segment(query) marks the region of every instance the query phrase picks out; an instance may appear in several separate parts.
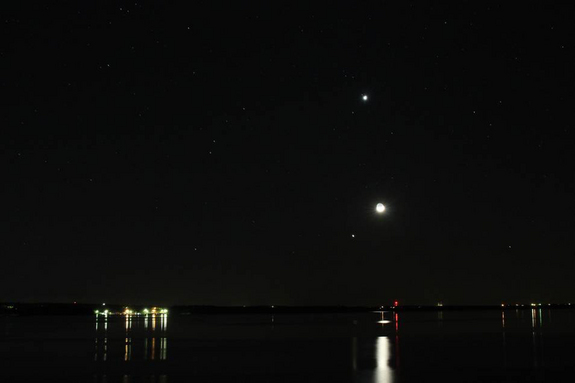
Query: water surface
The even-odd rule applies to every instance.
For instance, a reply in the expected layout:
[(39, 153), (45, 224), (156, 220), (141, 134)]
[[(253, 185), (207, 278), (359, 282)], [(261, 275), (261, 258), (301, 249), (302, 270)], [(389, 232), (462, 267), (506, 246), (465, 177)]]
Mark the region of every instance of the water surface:
[(0, 317), (0, 355), (3, 367), (0, 373), (0, 381), (13, 382), (224, 382), (418, 382), (423, 381), (458, 382), (571, 381), (575, 370), (575, 311), (536, 308), (532, 310), (415, 312), (338, 314), (160, 315), (126, 317), (122, 316), (52, 316)]

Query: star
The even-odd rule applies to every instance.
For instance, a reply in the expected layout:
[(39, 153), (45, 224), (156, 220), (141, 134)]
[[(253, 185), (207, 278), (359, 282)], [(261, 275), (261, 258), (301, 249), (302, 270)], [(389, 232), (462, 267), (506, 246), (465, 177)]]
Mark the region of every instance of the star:
[(364, 94), (362, 95), (362, 99), (364, 102), (368, 100), (368, 95)]

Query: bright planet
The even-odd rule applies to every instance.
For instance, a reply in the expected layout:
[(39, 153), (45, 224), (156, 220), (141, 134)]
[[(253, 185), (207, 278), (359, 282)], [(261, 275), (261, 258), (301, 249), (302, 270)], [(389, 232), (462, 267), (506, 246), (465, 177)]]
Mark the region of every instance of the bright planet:
[(376, 206), (376, 211), (379, 213), (383, 213), (385, 211), (385, 207), (382, 203), (378, 203)]

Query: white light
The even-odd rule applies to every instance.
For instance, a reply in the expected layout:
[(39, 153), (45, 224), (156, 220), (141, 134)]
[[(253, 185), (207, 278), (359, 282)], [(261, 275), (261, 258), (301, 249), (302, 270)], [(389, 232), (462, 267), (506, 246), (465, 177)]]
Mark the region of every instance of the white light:
[(376, 211), (379, 213), (383, 213), (385, 211), (385, 207), (382, 203), (378, 203), (376, 206)]
[(367, 101), (368, 100), (368, 96), (364, 94), (362, 97), (363, 102), (364, 101)]
[(390, 367), (391, 353), (391, 343), (387, 337), (378, 337), (375, 344), (376, 348), (375, 357), (377, 363), (375, 367), (372, 371), (371, 380), (375, 382), (390, 382), (394, 380), (393, 378), (394, 376), (392, 368)]

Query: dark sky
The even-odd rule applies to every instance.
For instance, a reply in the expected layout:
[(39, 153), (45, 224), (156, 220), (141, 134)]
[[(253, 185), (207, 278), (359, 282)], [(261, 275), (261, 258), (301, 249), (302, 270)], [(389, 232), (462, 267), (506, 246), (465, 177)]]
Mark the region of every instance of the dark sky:
[[(1, 7), (1, 84), (4, 96), (2, 119), (2, 221), (0, 301), (29, 301), (244, 305), (257, 304), (388, 304), (395, 299), (412, 304), (575, 301), (575, 134), (573, 125), (575, 5), (555, 1), (522, 3), (474, 1), (417, 1), (325, 2), (303, 7), (291, 2), (180, 2), (59, 2), (4, 2)], [(387, 205), (384, 215), (374, 213), (377, 202)]]

